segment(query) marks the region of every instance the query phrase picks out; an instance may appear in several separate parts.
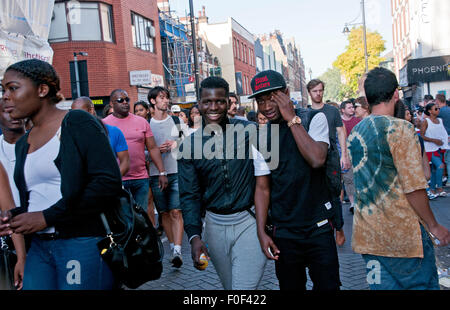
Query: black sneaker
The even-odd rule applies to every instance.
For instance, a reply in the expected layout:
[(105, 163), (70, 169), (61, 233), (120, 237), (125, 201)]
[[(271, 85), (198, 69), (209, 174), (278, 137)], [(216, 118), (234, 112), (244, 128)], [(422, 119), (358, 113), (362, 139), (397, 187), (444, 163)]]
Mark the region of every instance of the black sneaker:
[(181, 267), (183, 263), (181, 255), (181, 253), (176, 253), (175, 251), (171, 259), (172, 267), (179, 268)]

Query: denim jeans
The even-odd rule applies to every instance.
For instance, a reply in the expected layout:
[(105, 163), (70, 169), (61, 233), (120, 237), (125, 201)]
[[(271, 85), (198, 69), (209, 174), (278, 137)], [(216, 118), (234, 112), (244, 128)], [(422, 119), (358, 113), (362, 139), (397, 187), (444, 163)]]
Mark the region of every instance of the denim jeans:
[(146, 211), (148, 210), (148, 205), (149, 183), (149, 178), (144, 178), (146, 179), (124, 180), (123, 183), (124, 188), (130, 191), (136, 203), (139, 205)]
[(31, 242), (31, 246), (27, 254), (23, 283), (23, 290), (108, 290), (113, 289), (114, 279), (110, 269), (101, 257), (96, 243), (103, 237), (85, 237), (65, 239), (47, 240), (42, 240), (34, 236)]
[(443, 164), (442, 157), (440, 156), (435, 156), (433, 152), (433, 154), (431, 160), (431, 174), (430, 185), (430, 189), (434, 191), (437, 188), (442, 188), (442, 181), (443, 173), (444, 169), (440, 166)]
[(433, 245), (431, 240), (424, 228), (421, 226), (423, 250), (424, 258), (403, 258), (378, 256), (366, 254), (362, 255), (367, 265), (367, 281), (371, 290), (440, 290)]
[(151, 176), (150, 183), (152, 190), (155, 205), (159, 213), (168, 212), (176, 209), (180, 209), (179, 191), (178, 182), (178, 174), (167, 174), (168, 184), (167, 188), (163, 192), (159, 188), (159, 176)]
[(450, 178), (450, 148), (448, 151), (447, 149), (444, 156), (444, 160), (446, 164), (447, 174), (447, 184), (450, 184), (449, 180)]

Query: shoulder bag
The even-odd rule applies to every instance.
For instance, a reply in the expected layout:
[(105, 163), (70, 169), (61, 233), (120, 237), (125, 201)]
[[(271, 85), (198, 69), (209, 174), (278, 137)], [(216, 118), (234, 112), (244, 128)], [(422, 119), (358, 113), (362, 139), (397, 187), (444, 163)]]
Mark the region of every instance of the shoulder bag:
[(100, 215), (106, 232), (106, 237), (97, 244), (99, 250), (102, 258), (109, 266), (115, 278), (129, 288), (134, 289), (149, 281), (159, 279), (163, 269), (162, 262), (164, 251), (161, 241), (146, 212), (140, 206), (136, 204), (130, 193), (123, 189), (120, 195), (120, 205), (105, 212)]

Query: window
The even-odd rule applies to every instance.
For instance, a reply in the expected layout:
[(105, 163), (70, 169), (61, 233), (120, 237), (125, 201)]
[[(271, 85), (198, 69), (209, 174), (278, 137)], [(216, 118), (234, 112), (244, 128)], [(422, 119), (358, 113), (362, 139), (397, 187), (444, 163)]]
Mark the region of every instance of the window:
[(75, 4), (69, 1), (55, 3), (51, 23), (48, 42), (53, 43), (69, 41), (100, 41), (113, 42), (114, 38), (112, 18), (112, 7), (106, 4), (95, 2), (78, 2)]
[(154, 42), (156, 34), (155, 33), (155, 29), (152, 21), (132, 12), (131, 14), (132, 32), (133, 42), (133, 46), (146, 51), (153, 53), (155, 52), (155, 42)]
[(236, 40), (237, 44), (237, 56), (240, 61), (241, 58), (240, 51), (240, 47), (239, 40)]

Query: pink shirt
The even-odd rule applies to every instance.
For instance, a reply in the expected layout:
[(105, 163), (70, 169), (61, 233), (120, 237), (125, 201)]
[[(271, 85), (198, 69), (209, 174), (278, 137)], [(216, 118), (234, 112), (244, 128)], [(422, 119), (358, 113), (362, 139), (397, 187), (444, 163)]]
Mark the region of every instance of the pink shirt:
[(121, 119), (114, 116), (112, 114), (102, 120), (104, 123), (110, 125), (118, 127), (123, 133), (127, 143), (130, 161), (130, 166), (129, 170), (125, 176), (123, 176), (123, 180), (143, 179), (149, 177), (146, 167), (145, 160), (145, 151), (146, 147), (145, 143), (145, 139), (153, 136), (149, 123), (143, 118), (130, 113), (126, 118)]

